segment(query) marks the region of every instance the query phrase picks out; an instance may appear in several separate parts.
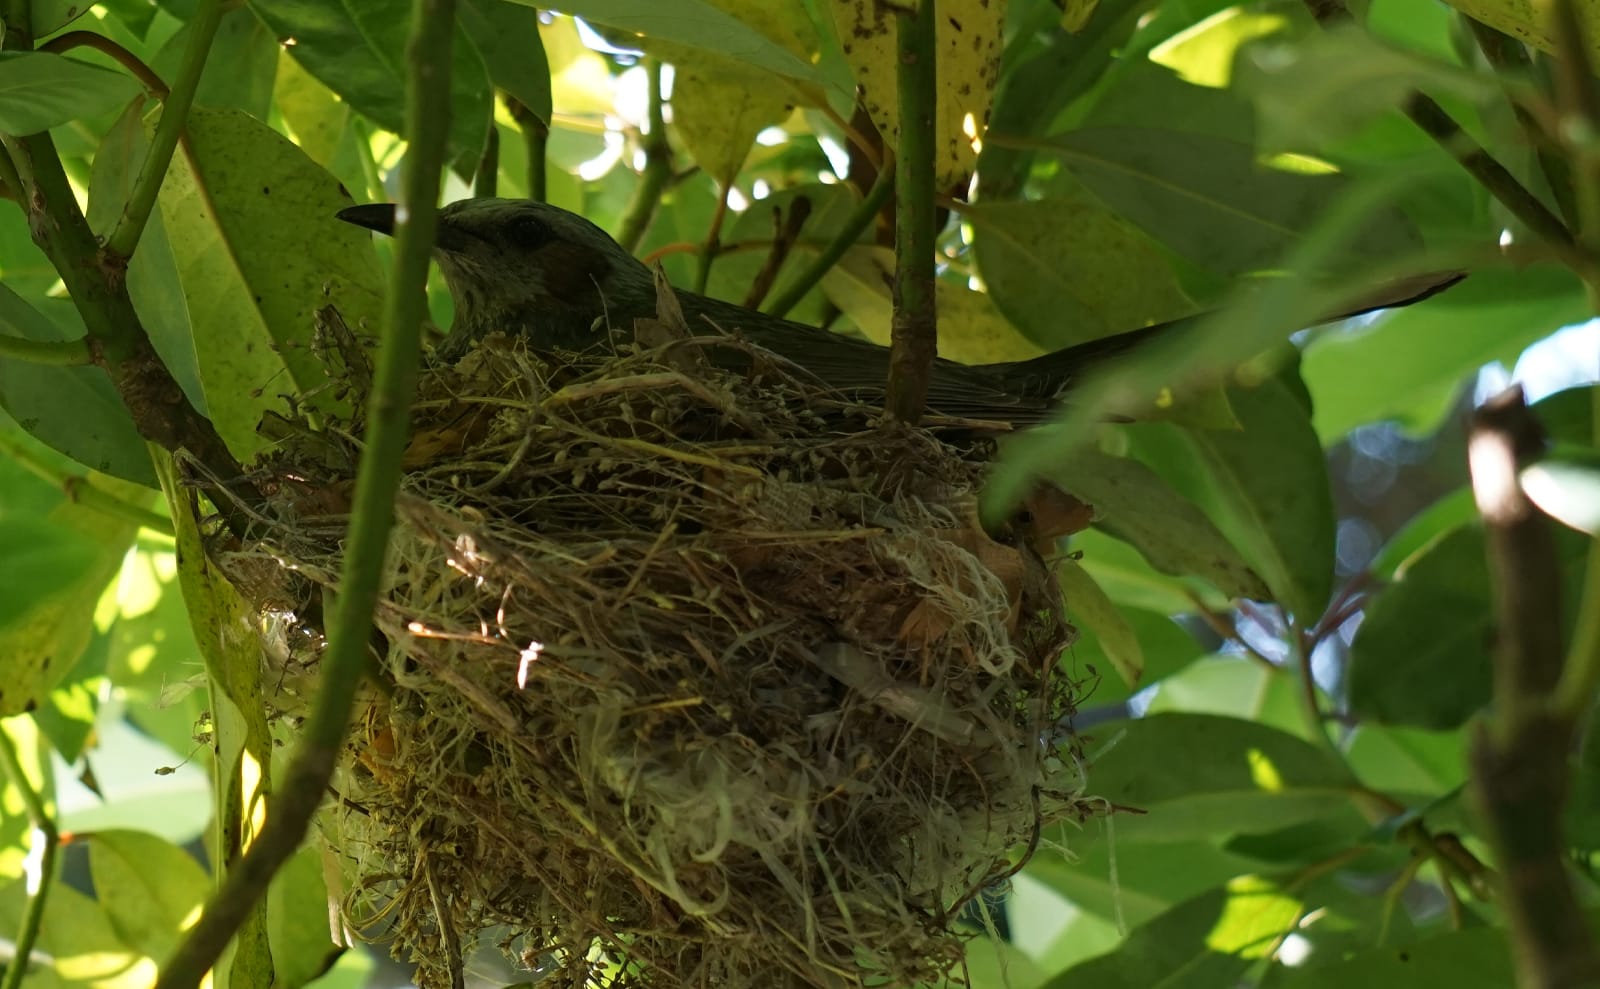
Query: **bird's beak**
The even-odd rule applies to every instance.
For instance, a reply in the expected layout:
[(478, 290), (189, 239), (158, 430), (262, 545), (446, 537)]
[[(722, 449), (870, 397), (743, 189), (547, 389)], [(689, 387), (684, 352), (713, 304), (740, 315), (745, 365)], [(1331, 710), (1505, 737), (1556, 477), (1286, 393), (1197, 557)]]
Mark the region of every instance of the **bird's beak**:
[[(335, 214), (339, 220), (370, 230), (390, 236), (394, 235), (396, 223), (396, 205), (391, 203), (375, 203), (346, 207)], [(464, 233), (441, 218), (436, 231), (435, 246), (444, 251), (459, 251), (465, 246)]]

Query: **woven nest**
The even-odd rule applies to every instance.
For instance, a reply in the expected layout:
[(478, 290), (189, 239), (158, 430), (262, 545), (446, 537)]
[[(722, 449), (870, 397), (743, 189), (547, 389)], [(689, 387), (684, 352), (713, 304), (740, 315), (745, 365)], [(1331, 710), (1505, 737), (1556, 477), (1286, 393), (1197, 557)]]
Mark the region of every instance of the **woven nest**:
[[(1056, 663), (1070, 636), (1054, 580), (1025, 541), (997, 542), (976, 525), (975, 499), (989, 444), (925, 429), (893, 429), (793, 368), (730, 337), (686, 339), (682, 329), (640, 321), (641, 344), (553, 363), (495, 336), (456, 364), (425, 371), (377, 625), (382, 687), (369, 690), (322, 826), (344, 867), (343, 913), (348, 928), (419, 962), (421, 985), (460, 985), (463, 955), (497, 944), (530, 981), (566, 986), (856, 986), (959, 978), (964, 940), (980, 928), (957, 920), (981, 890), (1011, 874), (1047, 822), (1090, 814), (1067, 730), (1074, 692)], [(304, 613), (337, 578), (358, 423), (336, 423), (285, 445), (267, 469), (277, 481), (267, 533), (225, 560), (266, 610)], [(302, 673), (314, 671), (320, 639), (304, 632), (266, 680), (272, 710), (294, 723)], [(711, 350), (747, 367), (739, 373), (708, 368)]]

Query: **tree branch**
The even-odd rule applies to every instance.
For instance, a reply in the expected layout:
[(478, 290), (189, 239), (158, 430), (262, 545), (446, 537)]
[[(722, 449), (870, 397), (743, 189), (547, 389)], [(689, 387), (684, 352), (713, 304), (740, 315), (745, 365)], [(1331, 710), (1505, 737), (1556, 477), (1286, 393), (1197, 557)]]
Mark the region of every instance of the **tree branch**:
[(889, 164), (878, 172), (875, 183), (847, 219), (837, 235), (817, 256), (796, 280), (766, 306), (765, 312), (782, 318), (810, 291), (857, 241), (889, 199), (895, 188), (893, 164)]
[(896, 270), (886, 411), (893, 418), (913, 425), (921, 418), (937, 351), (935, 289), (934, 165), (936, 118), (936, 0), (923, 0), (911, 9), (896, 9), (899, 129), (895, 178), (896, 206)]
[(1551, 522), (1532, 504), (1519, 485), (1519, 468), (1543, 446), (1543, 433), (1518, 387), (1488, 401), (1472, 418), (1468, 449), (1473, 491), (1487, 532), (1489, 569), (1495, 592), (1496, 636), (1492, 717), (1474, 736), (1471, 755), (1474, 789), (1500, 867), (1504, 910), (1509, 922), (1521, 986), (1587, 986), (1600, 980), (1600, 961), (1566, 869), (1562, 825), (1574, 724), (1548, 702), (1562, 667), (1561, 575)]

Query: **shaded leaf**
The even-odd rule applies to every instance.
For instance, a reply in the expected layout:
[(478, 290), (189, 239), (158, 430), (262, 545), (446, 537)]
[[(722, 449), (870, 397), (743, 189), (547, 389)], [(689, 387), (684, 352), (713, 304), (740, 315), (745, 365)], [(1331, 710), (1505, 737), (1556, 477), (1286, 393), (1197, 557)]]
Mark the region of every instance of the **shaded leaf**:
[(51, 53), (7, 51), (0, 53), (0, 131), (13, 135), (31, 135), (71, 121), (96, 116), (121, 106), (142, 92), (142, 87), (128, 76)]
[[(1054, 152), (1079, 180), (1116, 212), (1196, 264), (1227, 276), (1276, 267), (1286, 252), (1349, 184), (1339, 175), (1292, 172), (1262, 167), (1252, 146), (1220, 137), (1157, 128), (1105, 126), (1078, 130), (1050, 138), (1039, 148)], [(1417, 238), (1405, 218), (1390, 210), (1368, 219), (1348, 249), (1353, 256), (1388, 256), (1416, 246)]]
[[(212, 41), (195, 99), (197, 103), (217, 109), (241, 109), (262, 120), (268, 119), (271, 111), (275, 79), (281, 48), (272, 31), (246, 7), (238, 6), (224, 12)], [(192, 20), (174, 34), (152, 60), (152, 66), (164, 79), (176, 79), (194, 28)]]
[[(153, 487), (154, 477), (148, 453), (130, 414), (102, 367), (47, 367), (22, 360), (0, 358), (0, 406), (36, 439), (87, 467)], [(52, 320), (0, 284), (0, 332), (25, 339), (51, 341), (82, 339), (84, 332), (71, 305), (55, 299), (44, 302), (62, 322)]]
[(1227, 599), (1200, 581), (1160, 573), (1131, 545), (1104, 532), (1093, 530), (1074, 534), (1071, 543), (1072, 548), (1083, 553), (1080, 562), (1119, 605), (1143, 608), (1166, 616), (1194, 611), (1197, 597), (1210, 607), (1222, 609), (1227, 607)]
[(299, 850), (275, 877), (268, 891), (269, 934), (272, 951), (274, 986), (283, 989), (298, 989), (320, 976), (344, 949), (335, 947), (329, 932), (328, 896), (322, 870), (322, 848), (314, 843)]
[(1262, 833), (1338, 811), (1347, 806), (1354, 784), (1344, 768), (1328, 753), (1301, 738), (1246, 720), (1200, 714), (1168, 713), (1098, 727), (1092, 736), (1101, 748), (1090, 747), (1089, 791), (1122, 807), (1138, 809), (1144, 813), (1116, 818), (1117, 840), (1144, 841), (1212, 840), (1230, 835)]
[[(157, 963), (121, 941), (100, 903), (60, 881), (52, 889), (46, 904), (35, 950), (52, 961), (29, 972), (29, 989), (147, 989), (155, 982), (158, 971)], [(0, 924), (7, 930), (18, 931), (28, 898), (26, 884), (18, 880), (0, 890)]]
[(1094, 628), (1082, 627), (1061, 663), (1076, 680), (1084, 680), (1089, 693), (1080, 700), (1080, 706), (1104, 706), (1125, 700), (1137, 690), (1157, 683), (1181, 670), (1204, 654), (1205, 650), (1180, 624), (1163, 614), (1143, 608), (1122, 605), (1117, 609), (1136, 638), (1145, 661), (1143, 674), (1139, 683), (1131, 687), (1118, 677), (1110, 675), (1111, 661)]
[[(251, 0), (250, 9), (268, 26), (305, 69), (376, 124), (395, 133), (403, 132), (405, 79), (405, 39), (410, 23), (410, 3), (405, 0), (363, 0), (359, 3), (328, 3), (317, 0)], [(456, 154), (475, 161), (484, 146), (492, 108), (492, 91), (483, 61), (459, 26), (452, 52), (451, 79), (452, 111), (449, 145)]]
[(963, 218), (973, 226), (973, 249), (985, 283), (997, 307), (1032, 341), (1052, 350), (1126, 330), (1181, 317), (1195, 310), (1159, 249), (1148, 237), (1087, 198), (980, 204), (964, 209)]
[(94, 5), (86, 0), (29, 0), (30, 16), (29, 24), (34, 35), (41, 38), (53, 33), (88, 11)]
[(1517, 981), (1507, 931), (1496, 927), (1476, 927), (1396, 947), (1375, 948), (1357, 952), (1343, 959), (1319, 965), (1316, 960), (1302, 967), (1276, 966), (1264, 984), (1277, 989), (1342, 989), (1354, 985), (1410, 985), (1414, 986), (1497, 987), (1514, 985)]
[(538, 13), (532, 8), (503, 0), (465, 0), (457, 7), (457, 18), (482, 57), (493, 85), (515, 99), (548, 125), (552, 112), (550, 71), (540, 33)]
[(1228, 596), (1261, 599), (1269, 593), (1266, 585), (1235, 548), (1193, 501), (1179, 494), (1158, 473), (1139, 461), (1111, 456), (1087, 447), (1074, 455), (1069, 465), (1049, 473), (1052, 482), (1095, 508), (1097, 526), (1136, 547), (1155, 569), (1172, 575), (1197, 577), (1209, 582)]
[(1073, 560), (1064, 559), (1056, 564), (1056, 576), (1061, 585), (1068, 614), (1074, 621), (1090, 629), (1096, 634), (1101, 649), (1126, 685), (1131, 689), (1139, 685), (1144, 668), (1144, 658), (1139, 640), (1131, 626), (1089, 574)]

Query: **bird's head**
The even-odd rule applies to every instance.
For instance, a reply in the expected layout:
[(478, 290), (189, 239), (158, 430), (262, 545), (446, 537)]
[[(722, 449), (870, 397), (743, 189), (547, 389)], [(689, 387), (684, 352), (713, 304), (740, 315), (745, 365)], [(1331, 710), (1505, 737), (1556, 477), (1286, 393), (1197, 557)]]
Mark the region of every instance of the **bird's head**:
[[(641, 303), (649, 313), (654, 297), (650, 271), (597, 226), (580, 216), (544, 203), (526, 200), (481, 198), (457, 201), (439, 210), (434, 256), (449, 287), (457, 311), (447, 350), (497, 330), (525, 335), (541, 348), (581, 349), (593, 342), (595, 320), (610, 313), (616, 325), (629, 325)], [(394, 204), (372, 204), (345, 208), (337, 216), (349, 223), (391, 235), (397, 222)]]

